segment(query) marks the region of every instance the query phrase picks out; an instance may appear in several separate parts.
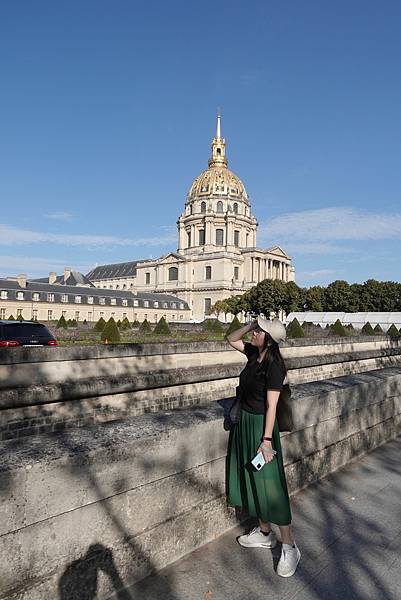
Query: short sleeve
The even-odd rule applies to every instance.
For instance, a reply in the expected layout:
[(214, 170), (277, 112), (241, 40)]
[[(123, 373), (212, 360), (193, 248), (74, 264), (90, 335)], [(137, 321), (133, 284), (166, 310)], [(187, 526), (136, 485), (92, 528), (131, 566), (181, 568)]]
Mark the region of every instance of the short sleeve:
[(257, 353), (258, 355), (258, 349), (250, 343), (249, 342), (245, 342), (244, 345), (244, 352), (248, 359), (248, 360), (252, 357), (254, 357)]
[(283, 383), (285, 375), (283, 370), (281, 366), (277, 360), (274, 360), (269, 369), (266, 375), (266, 390), (274, 390), (281, 391), (283, 388)]

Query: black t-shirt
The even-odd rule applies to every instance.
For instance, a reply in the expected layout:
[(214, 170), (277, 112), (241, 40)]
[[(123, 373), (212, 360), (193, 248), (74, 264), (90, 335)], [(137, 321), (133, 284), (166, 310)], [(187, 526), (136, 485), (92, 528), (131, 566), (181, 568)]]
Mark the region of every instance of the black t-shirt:
[(266, 364), (262, 364), (257, 361), (259, 353), (258, 348), (247, 342), (244, 345), (244, 352), (248, 359), (247, 363), (240, 375), (240, 382), (241, 408), (254, 414), (265, 414), (266, 410), (266, 394), (267, 390), (274, 390), (281, 391), (283, 388), (283, 383), (285, 375), (281, 364), (275, 359), (267, 370)]

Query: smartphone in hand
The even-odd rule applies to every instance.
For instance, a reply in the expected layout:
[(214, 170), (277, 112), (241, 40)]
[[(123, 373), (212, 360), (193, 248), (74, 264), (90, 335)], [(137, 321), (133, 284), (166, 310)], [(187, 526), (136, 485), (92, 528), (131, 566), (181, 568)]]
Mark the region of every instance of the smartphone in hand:
[(266, 463), (265, 459), (262, 452), (259, 452), (254, 458), (251, 462), (251, 463), (255, 468), (256, 470), (260, 471)]

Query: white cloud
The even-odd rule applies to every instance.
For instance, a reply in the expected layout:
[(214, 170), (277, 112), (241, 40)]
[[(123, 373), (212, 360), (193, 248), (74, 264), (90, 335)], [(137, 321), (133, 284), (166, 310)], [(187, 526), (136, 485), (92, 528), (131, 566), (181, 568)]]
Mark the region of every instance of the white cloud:
[(64, 211), (56, 211), (58, 212), (49, 213), (42, 215), (46, 218), (52, 220), (66, 221), (70, 221), (74, 218), (74, 214)]
[(317, 279), (325, 277), (329, 275), (332, 275), (336, 273), (336, 270), (332, 269), (319, 269), (321, 270), (310, 271), (306, 271), (298, 273), (297, 272), (297, 277), (301, 278), (304, 280), (313, 279)]
[(322, 242), (326, 245), (330, 241), (352, 241), (375, 240), (401, 237), (401, 213), (374, 213), (350, 207), (330, 207), (320, 209), (291, 213), (276, 217), (261, 227), (260, 232), (271, 240), (290, 241), (298, 241), (312, 243)]
[(73, 267), (73, 269), (84, 273), (88, 272), (92, 267), (91, 263), (81, 263), (71, 265), (71, 260), (64, 260), (48, 258), (44, 257), (0, 255), (0, 276), (13, 276), (22, 273), (26, 273), (30, 277), (40, 277), (45, 276), (48, 272), (53, 271), (62, 272), (64, 267), (68, 265)]
[(0, 224), (0, 245), (7, 246), (41, 243), (47, 243), (67, 246), (102, 247), (132, 246), (136, 247), (141, 246), (161, 246), (171, 243), (176, 242), (176, 235), (171, 234), (157, 237), (148, 237), (132, 239), (106, 235), (54, 234), (47, 232), (33, 231), (14, 227), (4, 224)]

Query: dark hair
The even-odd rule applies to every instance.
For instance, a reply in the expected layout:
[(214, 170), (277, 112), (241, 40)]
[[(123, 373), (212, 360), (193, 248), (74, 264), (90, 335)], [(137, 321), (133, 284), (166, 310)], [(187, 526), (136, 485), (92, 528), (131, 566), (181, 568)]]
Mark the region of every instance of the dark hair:
[(280, 351), (279, 344), (271, 337), (269, 333), (265, 332), (265, 339), (263, 349), (269, 348), (264, 357), (261, 363), (267, 371), (275, 360), (278, 362), (282, 369), (285, 377), (287, 370), (285, 363)]

